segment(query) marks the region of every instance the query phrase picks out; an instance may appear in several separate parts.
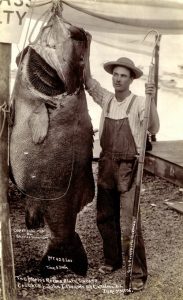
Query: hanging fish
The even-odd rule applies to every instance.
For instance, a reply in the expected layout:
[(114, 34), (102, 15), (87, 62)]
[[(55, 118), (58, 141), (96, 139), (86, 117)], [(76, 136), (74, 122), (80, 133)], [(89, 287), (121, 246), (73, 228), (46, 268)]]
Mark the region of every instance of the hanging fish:
[(42, 225), (44, 219), (48, 225), (51, 232), (49, 244), (41, 263), (42, 275), (47, 276), (59, 270), (58, 264), (65, 265), (77, 274), (85, 275), (87, 271), (87, 257), (79, 236), (75, 231), (77, 214), (87, 203), (91, 202), (94, 196), (94, 183), (92, 171), (92, 159), (93, 131), (87, 105), (83, 84), (84, 59), (87, 45), (86, 33), (83, 29), (64, 23), (60, 14), (54, 12), (47, 25), (43, 27), (35, 43), (29, 44), (17, 58), (19, 66), (14, 94), (14, 120), (10, 140), (10, 162), (12, 175), (17, 186), (26, 197), (26, 224), (28, 228), (36, 228)]

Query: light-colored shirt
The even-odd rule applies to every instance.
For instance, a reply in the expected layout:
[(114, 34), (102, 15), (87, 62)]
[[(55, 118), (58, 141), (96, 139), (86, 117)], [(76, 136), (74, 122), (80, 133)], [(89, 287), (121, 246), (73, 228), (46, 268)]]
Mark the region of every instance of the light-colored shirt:
[[(99, 82), (92, 78), (90, 82), (90, 88), (87, 90), (91, 97), (92, 96), (93, 100), (101, 106), (102, 110), (99, 129), (99, 137), (101, 137), (105, 117), (107, 116), (113, 119), (122, 119), (127, 117), (126, 111), (131, 100), (134, 95), (133, 92), (121, 102), (117, 101), (114, 94), (110, 92), (101, 86)], [(143, 121), (145, 105), (145, 98), (140, 96), (136, 96), (135, 100), (132, 106), (128, 115), (129, 122), (132, 133), (137, 147), (137, 152), (140, 149), (141, 131), (143, 125)], [(111, 101), (109, 113), (107, 113), (108, 103), (109, 105), (110, 99)]]

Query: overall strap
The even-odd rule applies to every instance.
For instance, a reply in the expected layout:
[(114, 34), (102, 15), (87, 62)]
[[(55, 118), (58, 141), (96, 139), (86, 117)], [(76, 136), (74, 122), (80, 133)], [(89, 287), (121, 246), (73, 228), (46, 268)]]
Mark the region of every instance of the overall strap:
[(108, 103), (106, 111), (106, 115), (108, 116), (110, 109), (112, 100), (114, 97), (114, 95), (111, 95), (111, 97)]
[[(132, 106), (134, 102), (136, 97), (138, 96), (134, 95), (133, 96), (128, 106), (126, 111), (126, 115), (128, 115), (130, 112)], [(110, 110), (112, 100), (114, 96), (112, 95), (108, 103), (106, 111), (106, 115), (108, 115)]]
[(133, 95), (133, 96), (128, 106), (126, 111), (126, 115), (128, 115), (130, 112), (132, 106), (136, 97), (136, 95)]

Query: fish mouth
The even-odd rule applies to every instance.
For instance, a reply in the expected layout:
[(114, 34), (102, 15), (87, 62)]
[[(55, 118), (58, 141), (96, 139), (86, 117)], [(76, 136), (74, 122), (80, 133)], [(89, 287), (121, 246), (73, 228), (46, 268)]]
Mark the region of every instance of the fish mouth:
[(56, 71), (32, 48), (29, 48), (29, 58), (27, 68), (28, 77), (31, 83), (35, 89), (44, 94), (48, 96), (56, 96), (62, 94), (66, 92), (66, 88), (64, 82), (58, 75)]

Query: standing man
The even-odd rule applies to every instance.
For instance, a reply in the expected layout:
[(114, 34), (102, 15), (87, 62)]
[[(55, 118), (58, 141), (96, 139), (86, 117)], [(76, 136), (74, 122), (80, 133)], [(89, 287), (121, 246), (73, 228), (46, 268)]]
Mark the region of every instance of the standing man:
[[(106, 274), (121, 268), (123, 263), (122, 252), (125, 258), (125, 262), (127, 265), (129, 247), (131, 235), (132, 218), (137, 164), (137, 156), (139, 152), (140, 142), (140, 135), (142, 128), (145, 104), (145, 98), (133, 94), (130, 89), (132, 82), (142, 76), (143, 72), (135, 66), (132, 60), (122, 57), (116, 60), (105, 63), (104, 66), (105, 71), (112, 75), (112, 81), (114, 89), (114, 94), (101, 87), (100, 83), (91, 77), (90, 69), (89, 56), (91, 37), (88, 33), (88, 51), (86, 57), (85, 80), (86, 89), (93, 98), (95, 102), (101, 106), (102, 110), (99, 130), (100, 142), (102, 150), (99, 161), (98, 183), (97, 206), (97, 225), (103, 240), (103, 248), (105, 263), (98, 269), (101, 273)], [(147, 279), (147, 270), (145, 250), (141, 229), (141, 222), (139, 214), (135, 248), (132, 278), (132, 287), (134, 291), (142, 290)], [(159, 119), (154, 101), (152, 99), (149, 120), (149, 130), (151, 134), (156, 134), (159, 129)], [(146, 94), (153, 94), (154, 90), (154, 85), (146, 84)]]

